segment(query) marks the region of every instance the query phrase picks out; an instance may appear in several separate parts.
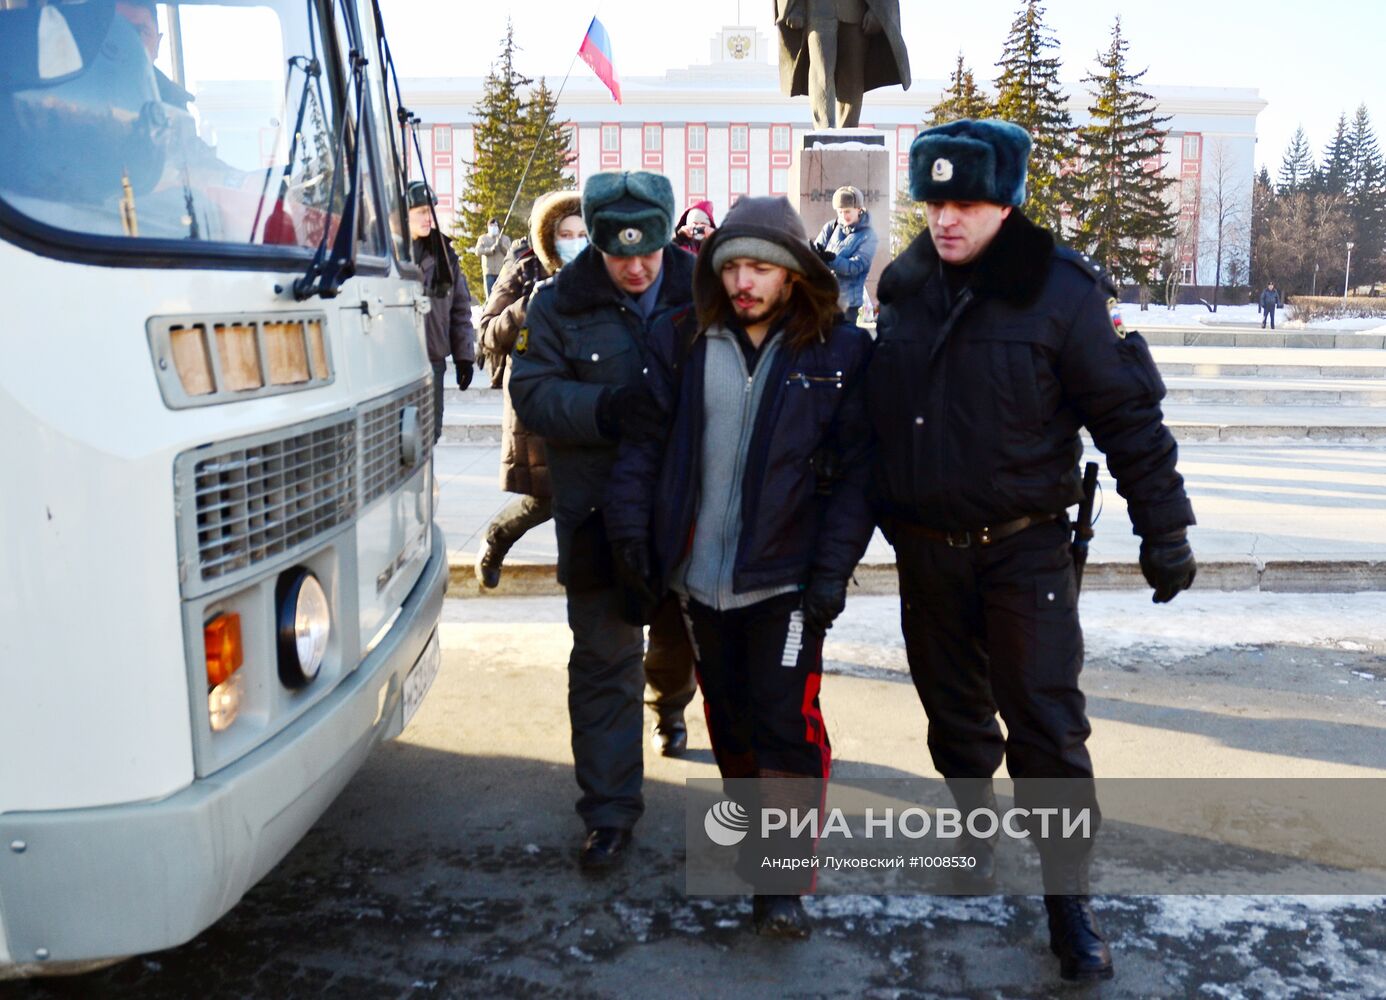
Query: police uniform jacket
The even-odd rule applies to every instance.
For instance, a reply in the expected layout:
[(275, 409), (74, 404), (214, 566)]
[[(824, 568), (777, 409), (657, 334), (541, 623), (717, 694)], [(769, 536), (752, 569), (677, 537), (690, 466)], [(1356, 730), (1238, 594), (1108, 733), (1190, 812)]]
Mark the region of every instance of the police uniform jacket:
[(558, 545), (559, 582), (576, 589), (612, 583), (609, 548), (600, 511), (618, 443), (601, 435), (596, 415), (604, 392), (643, 381), (645, 339), (650, 326), (669, 311), (690, 305), (694, 256), (671, 246), (663, 250), (662, 279), (654, 312), (645, 320), (611, 281), (598, 251), (590, 246), (552, 280), (536, 289), (530, 303), (525, 324), (511, 359), (510, 394), (517, 414), (526, 426), (545, 439)]
[(974, 530), (1031, 515), (1058, 514), (1081, 498), (1079, 428), (1086, 426), (1114, 476), (1137, 534), (1145, 536), (1176, 530), (1195, 522), (1176, 464), (1176, 446), (1159, 410), (1165, 389), (1144, 339), (1120, 323), (1114, 287), (1095, 267), (1014, 210), (974, 266), (966, 286), (951, 295), (927, 231), (889, 266), (880, 281), (877, 344), (868, 372), (868, 402), (878, 442), (875, 481), (882, 524), (889, 535), (892, 518), (939, 530)]

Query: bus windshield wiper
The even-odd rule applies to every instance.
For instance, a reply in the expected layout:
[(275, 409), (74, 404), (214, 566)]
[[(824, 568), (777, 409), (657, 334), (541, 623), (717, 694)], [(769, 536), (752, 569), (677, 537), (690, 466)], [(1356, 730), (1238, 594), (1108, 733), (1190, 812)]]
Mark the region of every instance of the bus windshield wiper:
[(330, 227), (326, 227), (313, 258), (306, 271), (292, 284), (295, 300), (301, 301), (314, 296), (331, 299), (337, 295), (342, 284), (354, 276), (361, 195), (360, 168), (364, 106), (366, 59), (358, 49), (350, 51), (351, 79), (355, 94), (350, 139), (346, 136), (347, 120), (343, 120), (335, 154), (331, 190), (328, 201), (329, 206), (336, 202), (338, 184), (342, 174), (342, 161), (346, 157), (347, 183), (340, 221), (329, 253), (328, 246)]

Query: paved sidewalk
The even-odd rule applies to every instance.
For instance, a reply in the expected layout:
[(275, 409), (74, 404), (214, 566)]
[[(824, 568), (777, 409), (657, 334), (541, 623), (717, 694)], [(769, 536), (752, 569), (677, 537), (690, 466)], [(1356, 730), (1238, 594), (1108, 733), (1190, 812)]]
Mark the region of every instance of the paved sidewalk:
[[(1302, 591), (1386, 590), (1386, 449), (1364, 445), (1184, 443), (1180, 462), (1199, 521), (1190, 534), (1200, 562), (1199, 585), (1210, 589)], [(512, 497), (498, 489), (499, 447), (443, 444), (435, 450), (435, 466), (441, 490), (437, 520), (446, 536), (453, 570), (453, 597), (477, 592), (471, 569), (485, 525)], [(1101, 588), (1144, 586), (1136, 564), (1139, 540), (1131, 534), (1125, 506), (1103, 468), (1101, 512), (1085, 585)], [(556, 544), (551, 522), (532, 531), (511, 551), (502, 592), (552, 592)], [(887, 593), (893, 587), (893, 551), (877, 532), (857, 577), (865, 589)]]

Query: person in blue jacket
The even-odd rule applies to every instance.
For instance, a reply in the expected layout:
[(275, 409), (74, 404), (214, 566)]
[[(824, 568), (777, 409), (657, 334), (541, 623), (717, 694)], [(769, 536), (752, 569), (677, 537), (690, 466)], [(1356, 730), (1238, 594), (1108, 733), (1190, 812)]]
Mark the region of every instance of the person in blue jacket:
[[(694, 308), (671, 313), (653, 326), (648, 343), (647, 380), (652, 417), (645, 432), (623, 438), (607, 489), (605, 520), (617, 577), (630, 591), (651, 597), (669, 588), (681, 597), (715, 756), (724, 779), (755, 779), (738, 785), (750, 802), (770, 799), (811, 810), (820, 802), (830, 765), (830, 745), (818, 698), (824, 634), (845, 605), (847, 583), (873, 532), (873, 512), (866, 493), (871, 441), (862, 383), (872, 344), (866, 332), (840, 320), (834, 278), (810, 246), (800, 218), (785, 198), (742, 198), (703, 245), (694, 274)], [(806, 870), (776, 879), (759, 878), (758, 838), (745, 841), (738, 869), (756, 889), (752, 914), (757, 932), (780, 937), (806, 937), (810, 928), (799, 895), (813, 886)], [(811, 842), (780, 849), (811, 853)]]
[(865, 284), (878, 246), (877, 235), (872, 228), (862, 192), (854, 186), (843, 186), (834, 193), (833, 206), (838, 218), (825, 224), (814, 245), (837, 279), (841, 292), (840, 301), (848, 322), (855, 323), (864, 301)]

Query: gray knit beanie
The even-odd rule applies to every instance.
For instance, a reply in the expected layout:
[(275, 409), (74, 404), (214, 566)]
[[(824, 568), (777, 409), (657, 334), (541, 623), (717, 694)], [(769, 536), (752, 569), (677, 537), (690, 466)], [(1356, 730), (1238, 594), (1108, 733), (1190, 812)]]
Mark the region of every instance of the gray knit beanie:
[(712, 257), (713, 270), (719, 272), (727, 262), (739, 258), (749, 258), (780, 266), (801, 275), (805, 273), (802, 266), (790, 250), (784, 246), (767, 239), (751, 236), (735, 236), (720, 243), (716, 248)]

